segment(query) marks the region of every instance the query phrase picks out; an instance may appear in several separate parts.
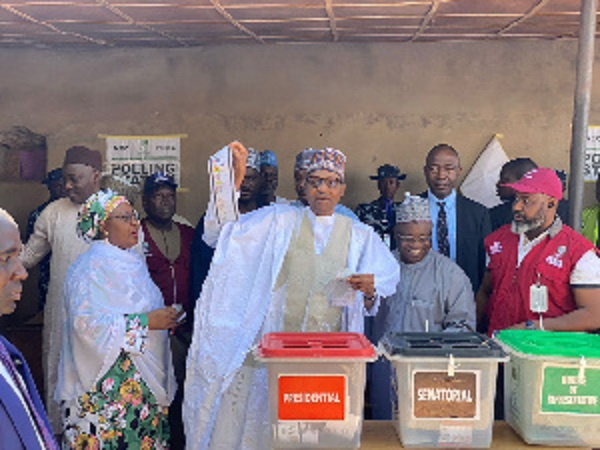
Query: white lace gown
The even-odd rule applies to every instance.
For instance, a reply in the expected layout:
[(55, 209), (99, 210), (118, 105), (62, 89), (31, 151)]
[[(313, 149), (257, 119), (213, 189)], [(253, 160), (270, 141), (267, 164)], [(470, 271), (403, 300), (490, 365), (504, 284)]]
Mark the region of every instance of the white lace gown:
[[(57, 381), (57, 372), (61, 346), (64, 317), (63, 307), (64, 285), (67, 271), (73, 262), (82, 254), (88, 250), (89, 244), (77, 235), (77, 223), (78, 215), (81, 205), (74, 203), (67, 198), (61, 198), (49, 204), (40, 215), (35, 224), (33, 233), (24, 247), (20, 257), (25, 267), (29, 269), (35, 266), (52, 250), (52, 256), (50, 266), (50, 280), (46, 304), (44, 308), (44, 323), (42, 335), (42, 363), (44, 372), (45, 402), (48, 415), (52, 428), (56, 434), (61, 433), (62, 429), (60, 405), (54, 401), (54, 393)], [(139, 243), (134, 249), (142, 255), (142, 248)], [(143, 234), (140, 228), (139, 242), (143, 242)]]
[[(111, 370), (121, 353), (125, 352), (127, 357), (133, 364), (158, 405), (166, 409), (172, 401), (176, 386), (172, 364), (167, 330), (149, 330), (140, 326), (132, 330), (127, 330), (126, 321), (131, 314), (145, 314), (164, 305), (161, 293), (150, 277), (144, 258), (136, 250), (123, 250), (103, 241), (95, 241), (86, 253), (77, 258), (68, 271), (65, 283), (65, 319), (56, 393), (56, 399), (77, 410), (77, 402), (83, 395), (92, 391), (102, 377)], [(78, 420), (82, 423), (93, 422), (93, 415), (89, 418), (80, 416)], [(107, 416), (105, 423), (112, 424)], [(117, 407), (120, 403), (116, 401), (113, 406)], [(119, 421), (112, 418), (115, 425)]]

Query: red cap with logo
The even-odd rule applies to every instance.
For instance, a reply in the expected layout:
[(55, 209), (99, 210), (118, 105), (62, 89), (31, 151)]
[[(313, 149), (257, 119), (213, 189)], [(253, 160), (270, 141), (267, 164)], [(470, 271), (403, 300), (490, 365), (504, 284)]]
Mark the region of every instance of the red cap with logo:
[(519, 193), (543, 193), (558, 200), (562, 199), (562, 183), (554, 170), (549, 168), (538, 167), (524, 174), (521, 179), (514, 183), (502, 184), (505, 186), (510, 188)]

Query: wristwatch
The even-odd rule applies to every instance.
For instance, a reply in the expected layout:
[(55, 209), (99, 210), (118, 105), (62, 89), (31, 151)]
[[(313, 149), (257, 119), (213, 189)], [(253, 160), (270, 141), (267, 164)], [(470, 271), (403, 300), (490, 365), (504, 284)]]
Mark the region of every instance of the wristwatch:
[(532, 320), (529, 320), (525, 322), (525, 329), (530, 330), (536, 330), (537, 328), (535, 324)]

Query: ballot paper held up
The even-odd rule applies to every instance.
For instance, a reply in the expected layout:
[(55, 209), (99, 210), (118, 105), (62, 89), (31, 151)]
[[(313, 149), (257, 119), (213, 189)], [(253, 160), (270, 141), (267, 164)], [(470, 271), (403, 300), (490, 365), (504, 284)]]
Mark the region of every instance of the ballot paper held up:
[(238, 220), (239, 214), (235, 191), (233, 161), (232, 153), (227, 145), (213, 155), (209, 157), (208, 167), (210, 186), (210, 196), (216, 208), (216, 218), (219, 224)]

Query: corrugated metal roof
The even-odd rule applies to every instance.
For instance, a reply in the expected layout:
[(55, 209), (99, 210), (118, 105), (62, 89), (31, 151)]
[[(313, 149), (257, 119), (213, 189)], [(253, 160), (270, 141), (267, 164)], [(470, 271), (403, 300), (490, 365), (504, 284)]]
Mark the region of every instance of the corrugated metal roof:
[(0, 47), (35, 48), (144, 47), (152, 48), (198, 46), (223, 43), (244, 43), (264, 45), (284, 43), (361, 42), (410, 42), (527, 39), (560, 39), (577, 37), (580, 12), (580, 0), (287, 0), (14, 0), (0, 2)]

